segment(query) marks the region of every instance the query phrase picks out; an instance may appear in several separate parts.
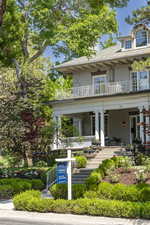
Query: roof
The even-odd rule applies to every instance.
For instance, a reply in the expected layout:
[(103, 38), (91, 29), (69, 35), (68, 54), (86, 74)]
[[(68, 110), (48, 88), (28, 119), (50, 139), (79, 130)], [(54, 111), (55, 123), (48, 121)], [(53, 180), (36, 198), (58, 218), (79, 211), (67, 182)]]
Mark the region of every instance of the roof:
[(126, 50), (122, 51), (121, 48), (120, 44), (113, 46), (106, 49), (103, 49), (96, 53), (96, 54), (89, 58), (84, 56), (84, 57), (77, 58), (59, 65), (55, 67), (57, 69), (61, 71), (66, 71), (70, 69), (72, 66), (72, 68), (83, 65), (88, 65), (92, 64), (109, 62), (118, 60), (123, 59), (127, 59), (131, 58), (134, 59), (139, 57), (150, 56), (150, 46), (145, 47), (141, 48)]

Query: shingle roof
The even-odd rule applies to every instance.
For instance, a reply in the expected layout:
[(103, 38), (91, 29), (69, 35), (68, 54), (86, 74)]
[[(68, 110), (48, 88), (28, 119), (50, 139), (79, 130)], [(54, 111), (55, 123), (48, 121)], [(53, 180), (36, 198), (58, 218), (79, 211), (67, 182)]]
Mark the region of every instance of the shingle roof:
[(141, 48), (128, 50), (122, 51), (120, 45), (117, 45), (104, 49), (96, 53), (97, 54), (89, 58), (85, 57), (83, 57), (77, 58), (59, 65), (54, 68), (64, 71), (63, 70), (63, 69), (67, 70), (68, 69), (71, 67), (74, 67), (82, 65), (97, 63), (103, 63), (109, 61), (113, 61), (121, 59), (136, 58), (134, 57), (145, 56), (150, 56), (150, 46)]

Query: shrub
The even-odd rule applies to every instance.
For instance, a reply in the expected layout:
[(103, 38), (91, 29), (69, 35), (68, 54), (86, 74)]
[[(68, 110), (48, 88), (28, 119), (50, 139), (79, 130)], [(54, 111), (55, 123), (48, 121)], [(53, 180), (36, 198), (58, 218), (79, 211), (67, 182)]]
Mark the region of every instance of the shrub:
[(33, 164), (37, 167), (47, 167), (47, 165), (48, 167), (47, 162), (40, 160), (42, 161), (38, 161)]
[(85, 168), (87, 164), (87, 158), (84, 156), (77, 156), (76, 159), (77, 168)]
[(87, 189), (93, 189), (97, 188), (97, 185), (101, 182), (102, 178), (101, 174), (98, 172), (93, 171), (90, 175), (86, 180), (85, 182)]
[(142, 183), (146, 181), (147, 177), (147, 175), (144, 170), (140, 170), (136, 172), (135, 173), (137, 182)]
[(0, 199), (7, 199), (11, 198), (13, 194), (13, 190), (11, 185), (1, 185), (0, 188)]
[[(40, 180), (34, 180), (36, 179), (30, 180), (26, 179), (14, 178), (6, 178), (4, 179), (0, 179), (0, 187), (7, 186), (11, 187), (11, 194), (12, 192), (11, 196), (12, 196), (19, 193), (24, 192), (24, 191), (33, 189), (38, 190), (42, 190), (44, 187), (44, 183)], [(6, 195), (5, 193), (5, 198), (10, 198), (10, 195), (8, 191), (8, 196), (6, 196)]]
[(101, 199), (111, 199), (112, 197), (112, 187), (113, 187), (110, 183), (104, 182), (100, 184), (99, 183), (97, 190), (97, 197)]
[(34, 179), (30, 180), (30, 181), (32, 185), (32, 189), (36, 190), (40, 190), (44, 189), (44, 184), (41, 180), (37, 179)]
[(120, 175), (118, 174), (111, 174), (110, 173), (109, 178), (112, 183), (118, 183), (120, 178)]
[[(67, 199), (68, 193), (68, 191), (67, 184), (54, 184), (50, 189), (50, 191), (52, 195), (54, 198), (55, 199)], [(75, 199), (83, 197), (83, 193), (84, 194), (86, 190), (86, 186), (83, 184), (73, 184), (72, 187), (72, 191), (73, 199)]]
[(114, 161), (110, 159), (107, 159), (103, 161), (99, 168), (101, 168), (104, 172), (105, 175), (109, 174), (111, 171), (115, 169), (115, 165)]
[(150, 201), (150, 187), (146, 187), (142, 189), (140, 193), (140, 200), (144, 202), (146, 201)]
[(99, 216), (121, 217), (130, 218), (145, 218), (149, 219), (150, 217), (150, 202), (146, 203), (141, 204), (143, 203), (137, 202), (139, 203), (131, 202), (127, 201), (127, 202), (112, 200), (89, 199), (83, 199), (71, 200), (69, 201), (60, 199), (56, 200), (50, 199), (41, 199), (40, 197), (40, 193), (36, 191), (30, 191), (23, 193), (16, 196), (13, 200), (14, 205), (17, 210), (37, 211), (38, 212), (49, 212), (66, 213), (83, 214)]
[(97, 198), (97, 192), (95, 191), (86, 191), (84, 194), (84, 198), (93, 199), (93, 198)]
[(16, 195), (13, 199), (13, 203), (14, 205), (17, 210), (27, 210), (27, 207), (28, 201), (34, 198), (36, 198), (40, 199), (40, 197), (41, 193), (39, 191), (31, 190), (29, 191), (27, 191), (23, 193)]
[(40, 179), (44, 181), (45, 183), (46, 181), (46, 174), (49, 168), (39, 168), (33, 167), (35, 168), (0, 168), (0, 178), (16, 178), (33, 179)]

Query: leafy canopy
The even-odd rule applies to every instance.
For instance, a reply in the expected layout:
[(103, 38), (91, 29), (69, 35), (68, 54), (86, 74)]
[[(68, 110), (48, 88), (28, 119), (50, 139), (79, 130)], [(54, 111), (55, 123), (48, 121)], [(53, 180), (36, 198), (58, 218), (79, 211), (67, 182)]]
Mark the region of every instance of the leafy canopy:
[(14, 58), (21, 61), (28, 60), (30, 63), (42, 54), (47, 46), (54, 46), (61, 41), (65, 43), (68, 47), (79, 55), (90, 55), (92, 51), (91, 50), (95, 44), (98, 38), (107, 33), (113, 33), (117, 31), (117, 24), (115, 12), (109, 7), (121, 7), (127, 4), (128, 0), (82, 0), (50, 0), (46, 1), (40, 0), (7, 0), (7, 8), (1, 28), (0, 44), (1, 48), (0, 56), (0, 60), (4, 65), (8, 65), (12, 64)]

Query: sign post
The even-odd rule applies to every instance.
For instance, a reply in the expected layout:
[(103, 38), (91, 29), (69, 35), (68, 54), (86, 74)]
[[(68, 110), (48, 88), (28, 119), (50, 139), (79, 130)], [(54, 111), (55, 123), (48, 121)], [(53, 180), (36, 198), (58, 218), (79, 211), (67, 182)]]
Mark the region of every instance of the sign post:
[[(68, 186), (68, 200), (71, 200), (72, 198), (72, 161), (75, 161), (75, 158), (72, 158), (71, 155), (71, 149), (68, 149), (67, 152), (67, 158), (57, 159), (56, 158), (56, 162), (63, 162), (61, 163), (65, 162), (63, 163), (67, 162), (67, 170), (68, 180), (67, 178)], [(62, 176), (62, 180), (63, 178), (65, 176)], [(59, 170), (58, 173), (59, 175)]]

